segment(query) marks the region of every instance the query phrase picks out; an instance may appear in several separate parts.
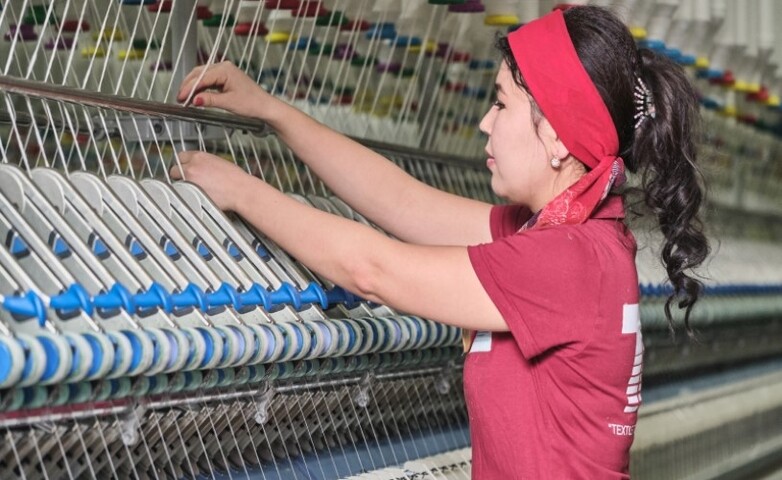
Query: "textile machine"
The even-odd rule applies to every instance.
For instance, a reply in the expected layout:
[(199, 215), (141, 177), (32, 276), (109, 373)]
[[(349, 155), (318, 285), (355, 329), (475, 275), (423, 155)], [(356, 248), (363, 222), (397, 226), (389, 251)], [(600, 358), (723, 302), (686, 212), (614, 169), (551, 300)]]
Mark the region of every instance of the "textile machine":
[[(0, 2), (0, 297), (0, 479), (150, 478), (470, 478), (469, 428), (462, 393), (460, 331), (367, 301), (313, 273), (238, 217), (220, 212), (196, 186), (167, 178), (182, 149), (201, 149), (224, 156), (308, 205), (361, 222), (370, 223), (329, 191), (261, 122), (220, 112), (176, 105), (173, 98), (183, 77), (197, 64), (233, 61), (269, 91), (385, 155), (419, 179), (451, 192), (495, 202), (481, 157), (484, 141), (476, 127), (489, 102), (498, 60), (492, 49), (494, 36), (553, 7), (547, 2), (492, 0), (323, 0), (173, 0), (9, 0)], [(693, 314), (698, 341), (670, 335), (661, 306), (668, 292), (653, 254), (656, 238), (639, 223), (641, 289), (648, 405), (641, 411), (632, 468), (639, 478), (662, 478), (732, 471), (773, 458), (782, 445), (779, 355), (782, 350), (782, 204), (777, 185), (782, 180), (775, 70), (778, 50), (755, 41), (754, 65), (736, 47), (723, 65), (708, 64), (709, 53), (725, 43), (721, 27), (744, 28), (732, 1), (636, 2), (597, 2), (623, 11), (639, 40), (681, 60), (702, 90), (707, 127), (703, 157), (716, 195), (706, 214), (722, 244), (708, 272), (706, 297)], [(724, 81), (732, 62), (741, 62), (745, 93)], [(661, 21), (674, 15), (676, 28), (663, 29)]]

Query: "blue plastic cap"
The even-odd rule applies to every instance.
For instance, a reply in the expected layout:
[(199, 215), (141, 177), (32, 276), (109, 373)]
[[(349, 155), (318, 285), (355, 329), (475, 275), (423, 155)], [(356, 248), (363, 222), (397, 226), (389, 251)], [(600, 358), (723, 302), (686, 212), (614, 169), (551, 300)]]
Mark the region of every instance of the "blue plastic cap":
[(329, 304), (328, 298), (325, 292), (321, 286), (314, 282), (311, 282), (306, 289), (301, 292), (301, 302), (305, 304), (318, 303), (322, 308), (327, 309)]
[(196, 307), (205, 312), (209, 309), (207, 298), (203, 290), (198, 286), (190, 282), (182, 292), (171, 294), (171, 301), (174, 308), (181, 308)]
[(110, 251), (106, 245), (102, 240), (97, 234), (92, 234), (90, 238), (90, 245), (92, 250), (94, 254), (100, 258), (106, 258), (110, 253)]
[(75, 310), (81, 310), (91, 317), (94, 311), (94, 306), (91, 300), (89, 292), (82, 286), (78, 283), (72, 285), (64, 292), (56, 296), (50, 298), (50, 308), (67, 312)]
[(160, 243), (166, 255), (173, 259), (179, 258), (180, 254), (179, 250), (170, 239), (164, 236), (161, 240)]
[(125, 243), (130, 253), (138, 260), (142, 259), (146, 256), (146, 252), (140, 243), (133, 236), (129, 235), (126, 240)]
[(270, 294), (267, 290), (257, 283), (253, 283), (251, 287), (246, 291), (239, 294), (240, 301), (244, 307), (262, 305), (268, 312), (272, 307), (273, 306)]
[(206, 293), (207, 302), (206, 302), (209, 308), (220, 306), (232, 305), (237, 310), (241, 310), (244, 306), (242, 303), (239, 292), (234, 287), (224, 281), (216, 292)]
[(31, 291), (22, 296), (18, 296), (6, 297), (2, 304), (3, 308), (13, 314), (26, 318), (36, 318), (40, 327), (45, 324), (47, 316), (45, 304), (39, 296), (34, 292)]
[(270, 257), (270, 255), (268, 251), (260, 242), (256, 240), (253, 245), (253, 247), (258, 255), (264, 260), (268, 260)]
[(234, 242), (227, 240), (225, 244), (226, 250), (231, 257), (238, 261), (243, 257), (241, 252)]
[(301, 310), (301, 298), (298, 291), (290, 284), (284, 281), (281, 286), (270, 294), (273, 309), (287, 304), (292, 306), (297, 310)]
[(209, 248), (204, 244), (202, 240), (198, 239), (194, 239), (194, 246), (197, 252), (200, 256), (206, 260), (210, 260), (212, 258), (212, 254)]
[(11, 254), (17, 258), (22, 257), (30, 253), (29, 249), (25, 241), (21, 237), (18, 233), (12, 231), (9, 233), (9, 237), (6, 242)]
[(147, 291), (138, 293), (133, 296), (133, 301), (139, 309), (152, 308), (160, 307), (165, 313), (171, 313), (174, 307), (171, 295), (163, 286), (156, 282), (153, 282)]
[(69, 246), (60, 235), (56, 232), (52, 232), (49, 237), (49, 244), (54, 254), (60, 258), (64, 258), (68, 256), (71, 252)]
[(135, 313), (137, 308), (132, 295), (130, 291), (122, 285), (117, 282), (109, 291), (109, 292), (97, 295), (93, 299), (93, 304), (96, 308), (107, 309), (123, 308), (127, 312), (133, 314)]

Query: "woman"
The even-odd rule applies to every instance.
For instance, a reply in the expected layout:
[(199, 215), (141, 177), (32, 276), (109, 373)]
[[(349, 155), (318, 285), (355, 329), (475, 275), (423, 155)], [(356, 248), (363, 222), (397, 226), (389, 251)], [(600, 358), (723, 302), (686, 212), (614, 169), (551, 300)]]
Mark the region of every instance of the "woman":
[(701, 263), (709, 250), (696, 215), (702, 199), (691, 136), (697, 121), (697, 98), (679, 67), (647, 50), (638, 50), (626, 28), (608, 11), (593, 7), (574, 7), (528, 23), (498, 42), (505, 59), (496, 78), (497, 100), (479, 125), (488, 138), (486, 150), (493, 190), (510, 204), (498, 207), (444, 193), (420, 183), (377, 154), (332, 131), (266, 93), (229, 63), (197, 69), (184, 81), (178, 96), (182, 102), (195, 90), (194, 105), (221, 108), (262, 119), (345, 201), (398, 239), (392, 239), (362, 225), (304, 206), (232, 165), (200, 151), (183, 153), (171, 176), (199, 184), (221, 208), (236, 211), (307, 266), (366, 299), (471, 331), (463, 378), (471, 426), (474, 478), (628, 478), (629, 456), (639, 406), (642, 352), (634, 239), (623, 223), (624, 210), (621, 196), (609, 193), (624, 180), (624, 168), (643, 171), (644, 199), (658, 219), (666, 240), (661, 255), (676, 294), (668, 299), (689, 311), (700, 293), (700, 284), (686, 273)]

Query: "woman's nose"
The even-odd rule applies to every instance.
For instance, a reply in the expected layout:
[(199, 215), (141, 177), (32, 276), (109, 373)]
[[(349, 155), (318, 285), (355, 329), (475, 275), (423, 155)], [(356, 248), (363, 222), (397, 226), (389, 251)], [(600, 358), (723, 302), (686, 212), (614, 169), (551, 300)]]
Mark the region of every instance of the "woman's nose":
[(491, 131), (491, 126), (493, 122), (493, 119), (495, 108), (493, 105), (486, 113), (483, 117), (479, 125), (479, 130), (486, 135), (490, 135)]

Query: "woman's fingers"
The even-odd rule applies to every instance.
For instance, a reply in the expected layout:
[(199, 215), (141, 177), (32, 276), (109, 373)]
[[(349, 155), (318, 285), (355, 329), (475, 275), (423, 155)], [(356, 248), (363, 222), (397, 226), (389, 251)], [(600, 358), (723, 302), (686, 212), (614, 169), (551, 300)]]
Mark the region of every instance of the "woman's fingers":
[(170, 167), (170, 177), (174, 180), (184, 179), (199, 186), (214, 202), (218, 207), (224, 210), (232, 210), (239, 194), (236, 189), (237, 181), (248, 174), (236, 165), (212, 154), (198, 151), (187, 151), (178, 153), (179, 163)]
[(213, 88), (223, 88), (227, 82), (228, 78), (226, 70), (227, 65), (224, 65), (225, 62), (220, 64), (196, 67), (186, 76), (181, 85), (176, 99), (181, 102), (185, 101), (193, 94), (197, 94), (206, 89)]

